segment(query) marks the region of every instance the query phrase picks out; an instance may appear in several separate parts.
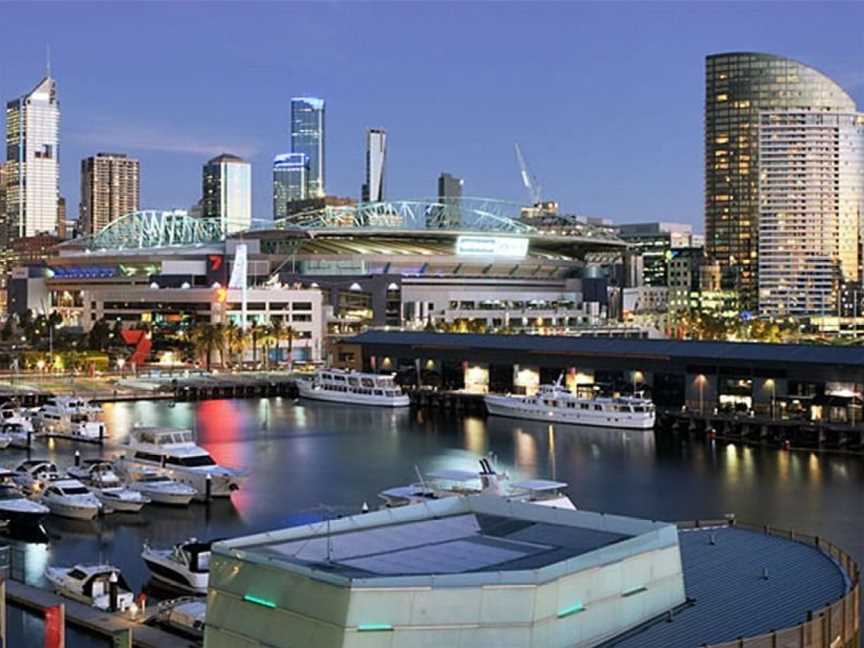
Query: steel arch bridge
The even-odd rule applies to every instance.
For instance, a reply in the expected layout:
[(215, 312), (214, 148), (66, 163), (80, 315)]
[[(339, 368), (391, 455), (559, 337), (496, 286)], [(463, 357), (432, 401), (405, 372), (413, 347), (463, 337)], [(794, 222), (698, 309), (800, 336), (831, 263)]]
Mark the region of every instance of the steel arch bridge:
[(189, 247), (210, 244), (224, 240), (224, 235), (217, 219), (203, 219), (190, 216), (186, 210), (142, 210), (122, 216), (83, 242), (85, 247), (92, 250), (108, 250), (141, 249), (168, 247)]
[(298, 213), (274, 222), (274, 227), (278, 229), (296, 228), (313, 230), (330, 229), (421, 230), (445, 230), (525, 234), (536, 232), (535, 228), (519, 220), (522, 205), (494, 199), (466, 197), (450, 199), (423, 199), (371, 202), (345, 206), (327, 206)]

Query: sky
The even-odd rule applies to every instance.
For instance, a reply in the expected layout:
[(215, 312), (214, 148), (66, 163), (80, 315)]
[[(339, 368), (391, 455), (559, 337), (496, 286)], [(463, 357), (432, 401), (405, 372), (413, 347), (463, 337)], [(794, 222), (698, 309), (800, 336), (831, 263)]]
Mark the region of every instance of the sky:
[(0, 96), (7, 101), (30, 90), (44, 73), (48, 45), (61, 103), (61, 187), (70, 217), (78, 214), (80, 160), (99, 151), (124, 152), (141, 159), (142, 208), (186, 208), (200, 199), (202, 163), (223, 151), (241, 155), (252, 162), (254, 218), (271, 218), (271, 157), (289, 150), (289, 101), (292, 96), (318, 95), (327, 101), (326, 166), (327, 193), (358, 198), (364, 177), (365, 129), (375, 126), (389, 132), (386, 195), (393, 199), (435, 196), (437, 175), (444, 170), (465, 179), (464, 194), (527, 202), (513, 147), (518, 141), (547, 199), (557, 199), (565, 211), (629, 222), (665, 220), (690, 223), (702, 230), (704, 56), (721, 51), (763, 51), (797, 59), (830, 75), (864, 108), (864, 3), (544, 2), (216, 2), (68, 3), (0, 3), (0, 24), (5, 25), (0, 63)]

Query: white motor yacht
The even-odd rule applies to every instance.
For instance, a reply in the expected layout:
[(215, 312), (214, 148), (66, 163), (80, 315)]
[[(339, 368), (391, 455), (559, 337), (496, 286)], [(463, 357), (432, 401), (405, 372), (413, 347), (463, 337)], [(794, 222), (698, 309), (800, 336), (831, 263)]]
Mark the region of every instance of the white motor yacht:
[(128, 489), (142, 493), (154, 503), (175, 506), (188, 506), (192, 500), (197, 494), (197, 490), (190, 485), (176, 481), (156, 471), (139, 468), (127, 473), (129, 480), (127, 484)]
[(118, 611), (124, 611), (133, 605), (134, 598), (119, 569), (110, 565), (90, 565), (78, 564), (72, 567), (50, 567), (46, 569), (45, 576), (58, 594), (77, 601), (85, 603), (95, 608), (107, 611), (111, 609), (111, 579), (116, 577), (117, 597), (116, 605)]
[(300, 396), (308, 399), (354, 405), (363, 405), (385, 407), (406, 407), (410, 405), (410, 399), (395, 382), (393, 374), (382, 374), (364, 373), (334, 369), (320, 369), (310, 376), (296, 381)]
[(513, 482), (506, 473), (497, 473), (488, 458), (484, 458), (480, 460), (481, 470), (477, 472), (462, 470), (444, 470), (431, 473), (425, 477), (421, 476), (420, 481), (411, 485), (387, 489), (379, 494), (379, 498), (383, 500), (382, 508), (390, 508), (421, 503), (426, 501), (456, 496), (479, 495), (494, 495), (517, 501), (532, 503), (545, 506), (575, 510), (576, 506), (562, 490), (567, 487), (567, 483), (547, 480), (529, 480)]
[(33, 425), (31, 419), (29, 410), (25, 408), (15, 406), (8, 403), (0, 407), (0, 423), (16, 423), (21, 425), (25, 433), (28, 431), (33, 432)]
[(10, 471), (2, 470), (0, 474), (0, 520), (8, 521), (11, 531), (25, 531), (40, 528), (45, 519), (49, 513), (49, 509), (43, 505), (26, 498), (15, 482), (16, 473)]
[(158, 622), (171, 629), (198, 639), (203, 638), (207, 607), (206, 600), (202, 598), (189, 596), (163, 602), (159, 604), (156, 618)]
[(172, 549), (155, 549), (145, 542), (141, 556), (156, 579), (180, 589), (205, 594), (208, 586), (211, 549), (211, 542), (203, 542), (192, 538), (184, 542), (177, 544)]
[(13, 471), (15, 475), (14, 480), (26, 493), (33, 493), (40, 492), (47, 483), (59, 479), (59, 473), (55, 464), (49, 460), (43, 459), (28, 459), (18, 464)]
[(52, 514), (67, 518), (83, 520), (93, 520), (99, 513), (102, 508), (99, 499), (84, 486), (80, 481), (72, 479), (59, 479), (48, 483), (41, 494), (40, 501), (49, 508)]
[(550, 422), (624, 429), (653, 430), (655, 424), (656, 410), (650, 399), (637, 396), (607, 397), (594, 396), (586, 397), (578, 396), (562, 385), (560, 380), (553, 385), (541, 385), (537, 393), (531, 396), (515, 395), (486, 395), (483, 400), (490, 415)]
[(0, 428), (0, 435), (9, 440), (9, 446), (16, 448), (26, 449), (33, 435), (32, 428), (28, 429), (25, 425), (20, 422), (14, 421), (3, 422)]
[(48, 399), (39, 409), (33, 417), (34, 428), (38, 434), (45, 436), (62, 436), (71, 438), (98, 439), (104, 437), (106, 433), (105, 424), (101, 420), (101, 408), (84, 399), (73, 397), (60, 396)]
[(239, 489), (244, 475), (239, 471), (221, 466), (215, 462), (209, 452), (195, 443), (193, 431), (186, 429), (159, 427), (139, 427), (131, 429), (124, 456), (114, 464), (122, 467), (121, 472), (126, 473), (135, 468), (157, 468), (164, 474), (175, 480), (192, 486), (196, 491), (195, 499), (206, 500), (208, 489), (211, 497), (228, 497), (234, 491)]
[(109, 462), (99, 459), (90, 459), (84, 461), (81, 465), (72, 467), (66, 471), (69, 476), (86, 484), (103, 506), (103, 512), (138, 512), (152, 500), (139, 491), (127, 488), (124, 483), (117, 475)]
[(3, 424), (0, 428), (0, 450), (4, 449), (10, 446), (15, 438), (12, 433), (15, 429), (15, 426), (12, 424)]

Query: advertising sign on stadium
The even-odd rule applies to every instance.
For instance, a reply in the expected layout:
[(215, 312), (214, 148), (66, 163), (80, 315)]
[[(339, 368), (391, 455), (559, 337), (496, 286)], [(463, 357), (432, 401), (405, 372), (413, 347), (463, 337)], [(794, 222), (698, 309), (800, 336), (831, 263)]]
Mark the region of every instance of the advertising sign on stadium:
[(485, 256), (502, 257), (523, 258), (527, 255), (529, 243), (527, 238), (492, 236), (475, 236), (460, 236), (456, 243), (456, 255), (461, 256)]

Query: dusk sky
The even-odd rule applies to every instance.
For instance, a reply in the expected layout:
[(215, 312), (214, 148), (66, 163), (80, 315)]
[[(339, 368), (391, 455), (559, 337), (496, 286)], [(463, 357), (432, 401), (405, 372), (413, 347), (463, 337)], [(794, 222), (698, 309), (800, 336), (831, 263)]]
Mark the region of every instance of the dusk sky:
[(71, 216), (78, 213), (80, 159), (99, 151), (126, 152), (142, 160), (142, 207), (186, 208), (200, 198), (202, 162), (223, 150), (249, 158), (253, 165), (255, 219), (270, 219), (272, 155), (289, 150), (289, 98), (298, 95), (318, 95), (327, 101), (327, 191), (358, 198), (364, 173), (364, 132), (367, 127), (385, 128), (390, 135), (386, 190), (392, 199), (434, 196), (437, 174), (446, 170), (465, 179), (465, 194), (526, 201), (512, 145), (519, 142), (548, 199), (558, 199), (566, 211), (608, 217), (620, 222), (667, 220), (689, 222), (702, 229), (704, 56), (721, 51), (762, 51), (795, 58), (828, 74), (864, 106), (864, 3), (519, 3), (132, 3), (95, 4), (0, 4), (0, 22), (5, 25), (0, 63), (0, 96), (7, 101), (31, 89), (44, 73), (46, 44), (50, 43), (53, 72), (58, 81), (61, 106), (61, 188)]

